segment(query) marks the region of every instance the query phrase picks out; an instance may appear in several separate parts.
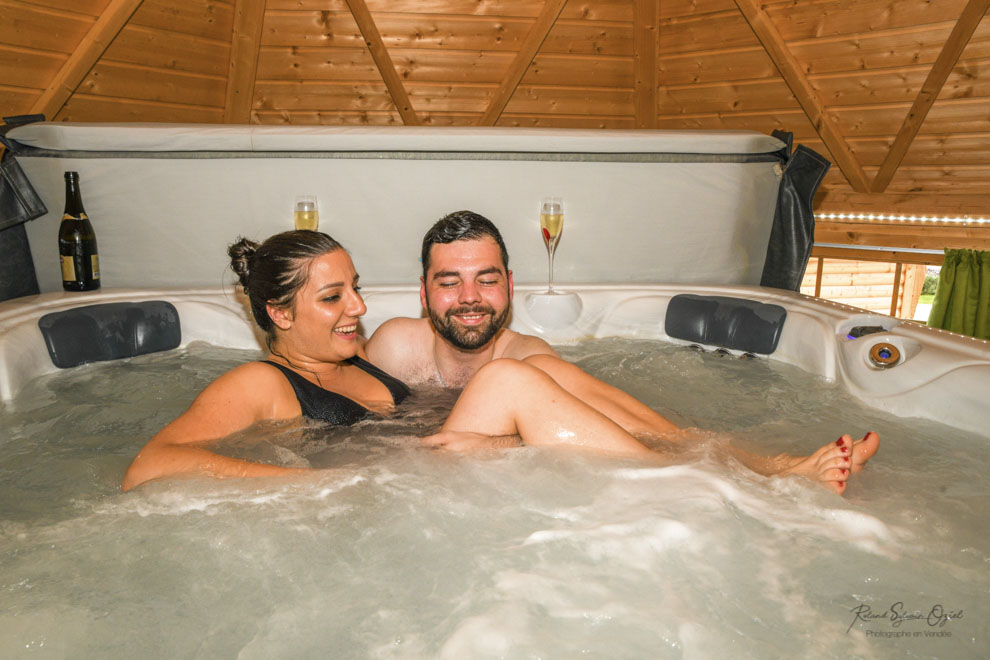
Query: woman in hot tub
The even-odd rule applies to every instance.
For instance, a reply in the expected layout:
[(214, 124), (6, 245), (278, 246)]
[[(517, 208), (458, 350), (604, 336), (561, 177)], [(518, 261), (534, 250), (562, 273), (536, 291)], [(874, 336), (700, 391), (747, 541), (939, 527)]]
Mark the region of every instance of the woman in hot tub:
[[(207, 441), (220, 439), (260, 421), (306, 417), (337, 425), (348, 425), (372, 416), (387, 416), (410, 393), (406, 385), (367, 362), (356, 325), (367, 309), (359, 292), (358, 276), (348, 253), (329, 235), (311, 231), (290, 231), (275, 235), (260, 245), (244, 238), (229, 247), (231, 264), (249, 298), (254, 318), (266, 335), (269, 352), (267, 360), (242, 364), (217, 378), (201, 392), (187, 410), (154, 436), (136, 456), (125, 475), (121, 486), (125, 491), (150, 480), (181, 474), (238, 477), (286, 475), (306, 470), (246, 461), (217, 454), (206, 448)], [(498, 359), (481, 368), (466, 386), (440, 430), (446, 444), (460, 435), (467, 439), (484, 438), (487, 445), (574, 446), (610, 454), (639, 457), (663, 464), (673, 458), (648, 448), (603, 414), (568, 393), (542, 370), (517, 360)], [(841, 494), (852, 470), (852, 440), (845, 436), (805, 458), (771, 461), (777, 474), (801, 474)]]

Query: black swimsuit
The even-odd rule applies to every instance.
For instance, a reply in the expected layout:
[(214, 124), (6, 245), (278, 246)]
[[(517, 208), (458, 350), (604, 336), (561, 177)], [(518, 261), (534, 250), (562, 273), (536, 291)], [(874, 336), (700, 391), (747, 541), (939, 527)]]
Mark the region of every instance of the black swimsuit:
[[(304, 416), (336, 425), (351, 425), (373, 413), (369, 410), (346, 396), (325, 389), (312, 383), (296, 372), (279, 364), (267, 360), (263, 362), (279, 369), (287, 378), (295, 392)], [(357, 355), (343, 362), (356, 366), (377, 379), (387, 387), (395, 405), (400, 404), (410, 393), (409, 388), (401, 381), (395, 378)]]

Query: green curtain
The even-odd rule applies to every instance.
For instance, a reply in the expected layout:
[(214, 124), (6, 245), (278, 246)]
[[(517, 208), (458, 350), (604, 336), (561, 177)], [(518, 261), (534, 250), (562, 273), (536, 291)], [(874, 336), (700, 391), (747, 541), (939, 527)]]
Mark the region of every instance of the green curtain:
[(990, 341), (990, 251), (983, 251), (960, 249), (946, 249), (944, 262), (941, 269), (937, 288), (928, 322), (929, 326), (948, 330)]

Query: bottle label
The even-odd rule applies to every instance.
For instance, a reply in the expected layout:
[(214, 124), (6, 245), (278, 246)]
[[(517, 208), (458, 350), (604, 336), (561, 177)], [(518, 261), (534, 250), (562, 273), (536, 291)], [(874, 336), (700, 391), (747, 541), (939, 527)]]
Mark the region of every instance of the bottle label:
[(60, 255), (60, 261), (63, 281), (76, 281), (76, 276), (74, 260), (72, 256)]
[(98, 254), (92, 254), (91, 257), (92, 272), (92, 276), (94, 280), (99, 280), (100, 278), (99, 258)]
[(83, 212), (78, 215), (74, 215), (66, 213), (63, 214), (62, 220), (81, 219), (88, 219), (88, 215), (84, 212)]

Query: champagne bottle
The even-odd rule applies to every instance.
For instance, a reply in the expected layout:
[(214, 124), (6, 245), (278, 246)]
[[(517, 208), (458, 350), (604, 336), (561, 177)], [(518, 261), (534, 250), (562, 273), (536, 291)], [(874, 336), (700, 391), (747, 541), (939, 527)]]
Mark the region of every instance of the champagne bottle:
[(98, 250), (95, 232), (82, 204), (77, 171), (65, 172), (65, 208), (59, 231), (58, 239), (63, 285), (65, 291), (86, 291), (98, 289), (100, 285), (100, 274)]

